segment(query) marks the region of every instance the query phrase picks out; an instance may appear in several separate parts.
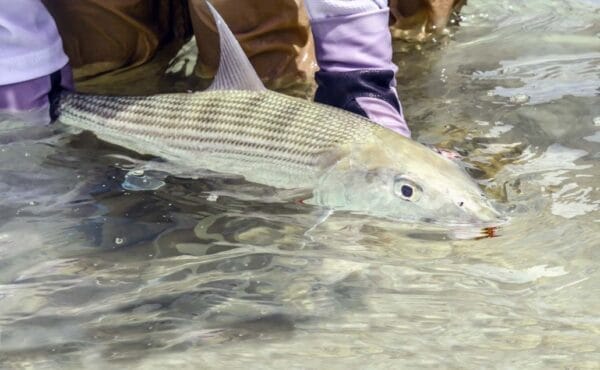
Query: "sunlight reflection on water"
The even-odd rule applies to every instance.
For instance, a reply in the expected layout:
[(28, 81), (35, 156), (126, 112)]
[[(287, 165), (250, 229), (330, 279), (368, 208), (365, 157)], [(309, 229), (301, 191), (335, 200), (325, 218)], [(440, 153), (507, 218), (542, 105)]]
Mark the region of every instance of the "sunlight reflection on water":
[[(280, 368), (285, 367), (328, 368), (600, 368), (598, 240), (600, 199), (598, 126), (599, 102), (598, 5), (591, 1), (545, 2), (476, 1), (464, 8), (465, 20), (446, 44), (416, 48), (398, 44), (399, 92), (417, 139), (461, 152), (471, 172), (512, 219), (491, 238), (462, 238), (429, 225), (410, 225), (336, 212), (319, 225), (324, 211), (302, 204), (280, 201), (271, 190), (236, 178), (208, 175), (196, 180), (167, 177), (161, 187), (127, 189), (123, 184), (131, 168), (122, 161), (129, 155), (88, 137), (46, 132), (16, 136), (9, 130), (1, 131), (0, 159), (0, 367), (13, 368)], [(508, 99), (519, 94), (530, 97), (521, 103)]]

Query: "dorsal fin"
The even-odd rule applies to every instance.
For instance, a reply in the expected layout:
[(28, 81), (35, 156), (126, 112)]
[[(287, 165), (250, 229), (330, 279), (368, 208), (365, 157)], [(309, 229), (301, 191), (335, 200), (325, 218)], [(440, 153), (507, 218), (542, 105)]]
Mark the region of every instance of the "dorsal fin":
[(221, 16), (209, 1), (205, 1), (215, 21), (220, 42), (220, 61), (217, 73), (212, 84), (207, 90), (238, 90), (265, 91), (266, 89), (257, 74), (237, 40)]

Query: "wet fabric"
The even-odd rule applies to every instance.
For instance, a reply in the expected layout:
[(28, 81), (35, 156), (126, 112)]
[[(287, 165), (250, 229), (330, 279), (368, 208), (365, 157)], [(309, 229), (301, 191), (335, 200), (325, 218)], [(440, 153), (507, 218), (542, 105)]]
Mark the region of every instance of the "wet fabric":
[[(316, 67), (308, 19), (302, 1), (290, 0), (249, 0), (243, 1), (215, 0), (211, 2), (222, 16), (239, 41), (259, 75), (271, 87), (281, 87), (298, 80), (304, 81), (312, 77)], [(204, 4), (204, 0), (190, 0), (190, 9), (199, 52), (198, 57), (197, 72), (200, 76), (208, 78), (215, 74), (218, 63), (218, 40), (212, 18)]]
[(73, 82), (71, 68), (67, 65), (58, 71), (34, 79), (7, 85), (0, 86), (0, 111), (9, 111), (14, 112), (41, 108), (48, 105), (49, 101), (49, 93), (54, 90), (66, 89), (70, 90), (73, 89)]
[(58, 70), (67, 63), (67, 57), (63, 51), (63, 46), (54, 21), (42, 4), (39, 0), (20, 0), (16, 1), (3, 1), (0, 10), (0, 85), (9, 85), (42, 77)]
[(392, 35), (397, 38), (422, 41), (433, 35), (443, 33), (444, 29), (448, 24), (453, 14), (457, 14), (460, 10), (467, 2), (467, 0), (390, 0), (391, 22)]
[(0, 86), (0, 116), (8, 117), (25, 122), (32, 126), (39, 126), (46, 125), (57, 118), (56, 111), (56, 106), (59, 100), (60, 94), (63, 90), (73, 90), (74, 87), (71, 68), (66, 64), (63, 68), (48, 75), (25, 81), (7, 85)]
[(369, 117), (363, 106), (361, 106), (357, 98), (362, 97), (367, 97), (379, 99), (384, 101), (393, 107), (396, 111), (400, 111), (400, 106), (397, 98), (390, 90), (390, 86), (394, 78), (394, 72), (390, 70), (359, 70), (348, 72), (327, 72), (321, 71), (317, 72), (316, 77), (319, 87), (316, 93), (315, 100), (325, 104), (336, 106), (341, 108), (366, 117)]
[(190, 35), (191, 31), (186, 1), (181, 0), (42, 0), (55, 19), (64, 43), (64, 47), (77, 78), (84, 78), (107, 72), (132, 68), (148, 62), (154, 55), (159, 47), (177, 38), (182, 39)]
[[(199, 51), (196, 73), (201, 77), (210, 78), (215, 74), (218, 57), (218, 43), (212, 20), (203, 4), (203, 0), (162, 0), (43, 0), (56, 22), (77, 81), (109, 72), (121, 72), (141, 65), (151, 60), (159, 48), (173, 41), (178, 42), (195, 33)], [(261, 78), (272, 88), (284, 86), (294, 81), (304, 81), (310, 79), (317, 68), (315, 63), (312, 38), (303, 0), (246, 0), (242, 1), (214, 0), (214, 4), (239, 40)], [(463, 4), (464, 0), (390, 0), (394, 36), (407, 37), (421, 35), (446, 24), (451, 14)], [(26, 0), (35, 3), (40, 1)]]
[(388, 0), (355, 0), (351, 1), (343, 0), (305, 0), (306, 9), (312, 21), (332, 17), (336, 17), (356, 14), (383, 9), (388, 7)]
[[(315, 101), (351, 111), (364, 116), (379, 124), (410, 138), (410, 131), (405, 121), (396, 90), (395, 74), (398, 68), (392, 61), (392, 39), (388, 28), (389, 10), (386, 6), (379, 10), (379, 5), (369, 0), (355, 1), (351, 10), (367, 9), (348, 14), (349, 10), (344, 1), (334, 0), (328, 2), (325, 8), (322, 3), (319, 7), (308, 6), (316, 49), (316, 57), (320, 70), (316, 75), (318, 86), (315, 96)], [(307, 5), (317, 3), (317, 0), (307, 0)]]

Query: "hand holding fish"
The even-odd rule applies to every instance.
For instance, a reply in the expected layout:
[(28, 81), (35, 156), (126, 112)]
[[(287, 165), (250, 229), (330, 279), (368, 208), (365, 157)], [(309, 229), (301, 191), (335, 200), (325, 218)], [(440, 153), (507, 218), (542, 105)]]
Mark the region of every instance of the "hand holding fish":
[[(309, 16), (316, 45), (316, 61), (321, 69), (316, 75), (319, 86), (315, 101), (335, 106), (364, 116), (405, 136), (410, 136), (395, 87), (396, 66), (391, 62), (391, 40), (387, 25), (390, 12), (386, 0), (305, 0), (306, 13), (302, 7), (302, 2), (297, 3), (293, 0), (278, 0), (266, 6), (261, 2), (251, 1), (241, 5), (245, 11), (253, 11), (244, 20), (248, 24), (242, 28), (254, 30), (244, 40), (269, 31), (262, 23), (272, 25), (280, 40), (289, 44), (284, 55), (274, 57), (280, 47), (269, 46), (266, 39), (257, 40), (253, 48), (271, 56), (263, 59), (275, 65), (262, 66), (259, 58), (253, 58), (261, 70), (287, 70), (277, 60), (287, 63), (297, 53), (292, 65), (296, 64), (298, 71), (289, 71), (300, 79), (300, 70), (312, 75), (311, 68), (303, 66), (305, 60), (314, 65), (310, 40), (305, 34), (308, 27), (305, 14)], [(44, 5), (56, 16), (60, 31), (65, 38), (64, 46), (77, 69), (78, 76), (103, 73), (106, 69), (143, 63), (155, 52), (158, 40), (166, 38), (166, 34), (152, 35), (152, 29), (176, 28), (169, 32), (181, 34), (181, 29), (190, 28), (184, 21), (170, 25), (163, 15), (154, 20), (140, 14), (130, 14), (117, 2), (109, 2), (91, 12), (91, 3), (57, 3), (50, 1), (26, 0), (8, 4), (0, 15), (4, 27), (17, 36), (4, 49), (5, 57), (0, 56), (5, 82), (0, 78), (0, 110), (21, 111), (40, 106), (47, 110), (48, 100), (45, 95), (53, 88), (72, 88), (70, 69), (67, 67), (49, 83), (49, 75), (66, 65), (67, 61), (56, 25)], [(168, 72), (182, 71), (189, 77), (197, 63), (202, 66), (205, 56), (192, 37), (169, 64)], [(95, 22), (104, 22), (112, 28), (123, 31), (123, 35), (103, 36), (81, 31)], [(196, 13), (203, 11), (204, 0), (190, 0), (190, 10), (196, 34), (206, 35)], [(213, 0), (231, 16), (230, 0)], [(119, 21), (117, 14), (134, 17), (136, 22)], [(77, 25), (65, 25), (64, 19), (81, 18)], [(215, 49), (208, 40), (201, 39), (202, 48)], [(174, 5), (169, 11), (174, 14), (183, 14), (184, 10)], [(129, 62), (119, 60), (119, 55), (129, 56)], [(42, 20), (34, 24), (26, 23), (33, 18)], [(137, 40), (138, 46), (133, 50), (132, 40)], [(97, 43), (100, 47), (92, 48), (88, 46)], [(118, 44), (127, 50), (116, 49)], [(139, 37), (125, 37), (137, 33)], [(34, 18), (24, 16), (31, 13)], [(47, 117), (41, 123), (49, 122)]]
[(202, 169), (244, 176), (249, 181), (284, 189), (307, 188), (312, 194), (309, 203), (335, 210), (342, 210), (408, 221), (423, 221), (450, 224), (486, 225), (498, 221), (499, 215), (478, 187), (460, 166), (426, 147), (356, 114), (333, 107), (283, 95), (266, 89), (237, 41), (218, 13), (211, 7), (219, 31), (221, 50), (220, 65), (212, 86), (205, 92), (186, 94), (170, 94), (141, 97), (119, 97), (84, 95), (67, 92), (62, 97), (59, 111), (61, 123), (93, 132), (101, 139), (144, 154), (159, 156), (177, 168)]
[(334, 0), (305, 0), (314, 36), (317, 62), (320, 68), (315, 77), (318, 84), (315, 101), (344, 109), (363, 116), (402, 135), (410, 137), (410, 131), (405, 121), (396, 88), (396, 66), (392, 61), (392, 42), (388, 24), (390, 13), (386, 0), (364, 0), (356, 1)]

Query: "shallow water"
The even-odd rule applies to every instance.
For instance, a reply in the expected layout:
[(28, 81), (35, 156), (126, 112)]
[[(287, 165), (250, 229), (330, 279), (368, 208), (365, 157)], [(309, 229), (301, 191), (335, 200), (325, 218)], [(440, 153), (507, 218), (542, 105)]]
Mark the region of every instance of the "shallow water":
[(416, 139), (460, 151), (474, 176), (512, 219), (494, 238), (474, 238), (463, 230), (447, 231), (337, 213), (319, 225), (323, 212), (306, 205), (273, 201), (273, 190), (227, 177), (210, 177), (194, 180), (166, 177), (166, 185), (154, 191), (130, 191), (123, 187), (131, 153), (100, 143), (92, 138), (42, 130), (18, 135), (3, 122), (0, 143), (0, 368), (262, 368), (543, 368), (600, 368), (600, 283), (598, 238), (600, 234), (600, 2), (588, 0), (518, 2), (480, 0), (465, 6), (461, 25), (451, 38), (420, 47), (398, 43), (399, 90)]

